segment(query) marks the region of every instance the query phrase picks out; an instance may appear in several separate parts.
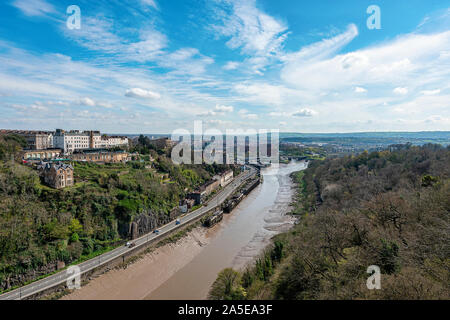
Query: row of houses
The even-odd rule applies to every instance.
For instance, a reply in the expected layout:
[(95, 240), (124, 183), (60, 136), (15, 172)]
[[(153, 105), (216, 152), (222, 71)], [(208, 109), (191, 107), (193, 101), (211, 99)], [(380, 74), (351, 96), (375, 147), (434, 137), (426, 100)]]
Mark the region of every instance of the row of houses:
[(128, 137), (120, 136), (111, 136), (103, 135), (98, 131), (88, 131), (72, 130), (68, 131), (61, 129), (57, 129), (53, 132), (49, 131), (10, 130), (0, 130), (0, 134), (16, 134), (24, 137), (27, 143), (27, 150), (35, 150), (44, 151), (50, 149), (61, 149), (64, 154), (72, 154), (77, 150), (106, 148), (110, 148), (124, 146), (128, 146), (129, 142)]
[(75, 150), (72, 154), (64, 155), (63, 149), (49, 149), (45, 150), (27, 150), (23, 151), (22, 159), (26, 162), (54, 161), (57, 160), (66, 160), (82, 162), (103, 163), (124, 163), (133, 160), (133, 158), (138, 158), (138, 155), (129, 153), (125, 151), (112, 151), (108, 149), (93, 149)]

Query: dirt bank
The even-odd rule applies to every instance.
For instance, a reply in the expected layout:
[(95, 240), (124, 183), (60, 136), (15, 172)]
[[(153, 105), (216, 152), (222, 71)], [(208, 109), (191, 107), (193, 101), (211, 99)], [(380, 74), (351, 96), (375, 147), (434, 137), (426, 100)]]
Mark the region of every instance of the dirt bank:
[(61, 300), (111, 300), (115, 299), (128, 300), (141, 300), (167, 280), (180, 269), (191, 261), (202, 249), (209, 241), (209, 230), (202, 227), (198, 227), (190, 232), (189, 234), (174, 244), (168, 244), (158, 248), (153, 251), (142, 256), (142, 258), (124, 268), (118, 268), (110, 271), (92, 280), (80, 289), (73, 292), (61, 298)]

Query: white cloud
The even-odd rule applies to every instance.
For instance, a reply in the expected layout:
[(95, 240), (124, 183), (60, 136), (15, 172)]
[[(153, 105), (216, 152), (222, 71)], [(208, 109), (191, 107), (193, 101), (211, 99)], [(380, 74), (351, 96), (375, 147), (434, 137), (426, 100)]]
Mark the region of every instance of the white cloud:
[(305, 108), (298, 110), (299, 111), (293, 113), (292, 116), (297, 117), (311, 117), (317, 115), (317, 112), (311, 109), (307, 108)]
[[(112, 108), (113, 106), (111, 103), (105, 102), (96, 101), (91, 98), (87, 97), (83, 98), (78, 101), (78, 104), (82, 106), (97, 107), (108, 108)], [(70, 104), (66, 103), (54, 103), (50, 102), (49, 105), (53, 105), (66, 106)]]
[(292, 113), (284, 112), (270, 112), (269, 115), (271, 117), (288, 117), (292, 116)]
[(121, 51), (115, 53), (125, 52), (122, 56), (123, 59), (129, 59), (140, 62), (153, 61), (158, 61), (161, 57), (165, 55), (164, 49), (168, 46), (168, 40), (166, 36), (160, 32), (156, 30), (152, 29), (145, 29), (140, 32), (140, 41), (129, 43), (122, 45)]
[(113, 108), (113, 105), (111, 103), (107, 102), (97, 102), (97, 106), (99, 107), (108, 108)]
[(258, 119), (259, 117), (258, 115), (254, 113), (250, 113), (247, 109), (240, 109), (238, 113), (241, 118), (253, 120)]
[(79, 105), (83, 105), (93, 107), (96, 105), (95, 101), (88, 97), (87, 97), (80, 99), (79, 103), (81, 104)]
[(161, 97), (161, 95), (159, 93), (148, 90), (143, 89), (139, 88), (132, 88), (127, 90), (126, 91), (125, 96), (128, 97), (137, 98), (156, 99), (160, 99)]
[(346, 32), (331, 39), (327, 39), (301, 49), (298, 53), (288, 55), (280, 77), (288, 84), (295, 87), (320, 93), (324, 90), (334, 90), (339, 91), (356, 84), (367, 89), (373, 86), (389, 85), (411, 87), (444, 81), (450, 72), (440, 67), (450, 62), (450, 56), (445, 53), (450, 51), (450, 31), (432, 34), (418, 34), (414, 33), (398, 37), (394, 40), (375, 46), (343, 54), (334, 55), (337, 51), (357, 36), (356, 27), (350, 27)]
[(231, 124), (231, 122), (230, 121), (215, 119), (209, 119), (211, 120), (206, 120), (205, 122), (206, 124), (215, 125), (224, 125)]
[(51, 4), (44, 0), (14, 0), (12, 3), (13, 6), (21, 10), (25, 15), (30, 16), (44, 16), (47, 14), (51, 13), (55, 13), (55, 8)]
[(155, 8), (153, 9), (158, 9), (158, 7), (155, 1), (153, 0), (140, 0), (143, 5), (145, 6), (149, 6)]
[(281, 111), (271, 112), (268, 114), (270, 117), (279, 118), (283, 118), (302, 117), (312, 117), (318, 114), (316, 111), (308, 108), (302, 108), (302, 109), (292, 112), (287, 112)]
[(207, 66), (215, 62), (213, 59), (201, 54), (197, 48), (182, 48), (172, 52), (168, 52), (167, 47), (169, 42), (166, 35), (156, 30), (150, 26), (145, 28), (139, 32), (139, 40), (131, 41), (118, 35), (120, 26), (117, 21), (100, 15), (95, 17), (83, 17), (83, 27), (75, 33), (65, 27), (63, 31), (66, 36), (80, 45), (91, 50), (103, 52), (114, 56), (114, 61), (134, 61), (142, 63), (153, 62), (162, 67), (172, 69), (175, 74), (200, 74), (205, 72)]
[(241, 53), (253, 57), (247, 60), (249, 64), (253, 65), (254, 71), (258, 72), (266, 66), (269, 62), (269, 58), (278, 55), (282, 49), (282, 46), (287, 36), (287, 26), (282, 21), (278, 20), (263, 12), (256, 7), (256, 0), (249, 0), (245, 1), (239, 0), (233, 0), (229, 1), (221, 1), (225, 6), (218, 17), (222, 21), (222, 25), (214, 27), (215, 31), (229, 39), (226, 44), (232, 49), (241, 49)]
[(406, 95), (408, 92), (408, 88), (404, 87), (398, 87), (393, 90), (393, 93), (400, 95)]
[(22, 112), (20, 113), (23, 113), (28, 112), (32, 110), (35, 111), (47, 111), (48, 109), (48, 108), (37, 102), (28, 106), (26, 105), (21, 105), (15, 104), (11, 105), (12, 108)]
[(228, 70), (234, 70), (238, 68), (240, 64), (239, 62), (231, 61), (229, 61), (223, 68), (223, 69)]
[(99, 51), (115, 55), (116, 60), (145, 62), (158, 60), (164, 53), (163, 51), (167, 46), (168, 41), (166, 36), (158, 31), (148, 27), (140, 31), (139, 38), (136, 42), (121, 37), (117, 34), (116, 29), (121, 27), (114, 20), (100, 15), (96, 17), (83, 16), (83, 27), (75, 32), (63, 27), (63, 33), (70, 39), (82, 46), (90, 50)]
[(201, 112), (196, 115), (199, 116), (206, 117), (211, 116), (222, 116), (226, 114), (226, 113), (230, 113), (234, 111), (234, 107), (232, 106), (220, 105), (216, 105), (214, 109), (213, 110), (209, 110), (205, 112)]
[(281, 104), (283, 101), (283, 97), (287, 90), (281, 86), (277, 86), (266, 83), (258, 82), (260, 83), (242, 83), (234, 85), (234, 90), (240, 95), (239, 99), (249, 102), (257, 103), (261, 103), (265, 105), (272, 105)]
[(342, 48), (353, 40), (358, 34), (358, 30), (355, 24), (350, 24), (344, 32), (335, 36), (331, 38), (326, 38), (320, 41), (304, 47), (297, 52), (287, 54), (284, 58), (285, 61), (289, 62), (288, 66), (298, 68), (303, 65), (313, 62), (321, 61), (328, 58), (333, 54), (337, 52)]
[(66, 101), (47, 101), (46, 104), (52, 106), (66, 106), (66, 107), (70, 105), (70, 103)]
[(244, 118), (252, 120), (258, 119), (260, 117), (256, 114), (247, 113), (249, 114), (242, 115), (240, 115)]
[(179, 74), (192, 74), (190, 75), (201, 74), (206, 71), (206, 67), (215, 62), (212, 58), (205, 56), (200, 53), (198, 49), (194, 48), (182, 48), (165, 56), (158, 60), (158, 64), (163, 67), (175, 69), (174, 73)]
[(424, 95), (436, 95), (440, 93), (442, 91), (439, 89), (435, 89), (437, 90), (424, 90), (420, 92)]
[(99, 16), (95, 18), (87, 16), (83, 16), (82, 24), (82, 28), (74, 32), (68, 29), (64, 26), (62, 26), (64, 34), (70, 39), (82, 46), (91, 50), (100, 51), (111, 53), (117, 53), (124, 50), (124, 40), (123, 40), (113, 32), (114, 24), (114, 20)]
[(215, 110), (221, 112), (233, 112), (234, 108), (233, 106), (220, 105), (216, 105)]
[(357, 93), (366, 93), (367, 91), (367, 89), (360, 87), (355, 87), (354, 92)]
[(284, 39), (283, 34), (288, 28), (281, 22), (261, 11), (256, 6), (255, 0), (242, 1), (240, 0), (232, 0), (232, 14), (224, 19), (224, 26), (216, 27), (224, 36), (231, 37), (227, 44), (232, 49), (241, 48), (244, 53), (251, 54), (256, 53), (261, 54), (274, 53), (280, 46)]

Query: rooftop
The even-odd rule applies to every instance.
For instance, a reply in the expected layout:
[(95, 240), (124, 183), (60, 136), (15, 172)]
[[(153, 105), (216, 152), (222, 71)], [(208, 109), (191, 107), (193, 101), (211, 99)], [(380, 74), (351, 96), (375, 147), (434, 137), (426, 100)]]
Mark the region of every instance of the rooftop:
[(38, 170), (42, 170), (46, 171), (51, 169), (54, 168), (57, 170), (63, 169), (64, 170), (70, 169), (73, 170), (73, 169), (72, 165), (63, 163), (61, 162), (41, 162), (38, 166)]

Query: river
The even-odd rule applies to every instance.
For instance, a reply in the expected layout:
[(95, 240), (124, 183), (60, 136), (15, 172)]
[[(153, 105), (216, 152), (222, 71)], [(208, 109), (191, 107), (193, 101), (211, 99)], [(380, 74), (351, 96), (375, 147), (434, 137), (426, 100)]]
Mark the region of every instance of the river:
[(286, 165), (282, 164), (278, 169), (272, 168), (262, 169), (263, 183), (239, 204), (230, 215), (225, 215), (224, 220), (213, 228), (213, 235), (210, 236), (209, 243), (191, 262), (186, 265), (145, 298), (149, 300), (154, 299), (160, 300), (169, 299), (205, 299), (212, 284), (220, 271), (227, 267), (241, 268), (252, 261), (270, 241), (271, 237), (278, 233), (288, 229), (295, 221), (292, 217), (286, 215), (293, 196), (292, 182), (288, 174), (306, 168), (305, 162), (292, 162)]

